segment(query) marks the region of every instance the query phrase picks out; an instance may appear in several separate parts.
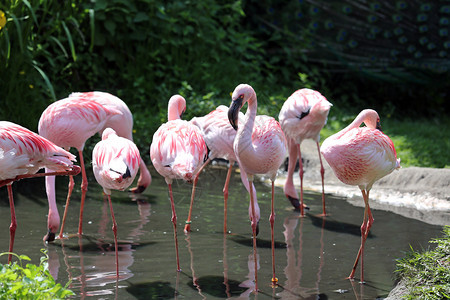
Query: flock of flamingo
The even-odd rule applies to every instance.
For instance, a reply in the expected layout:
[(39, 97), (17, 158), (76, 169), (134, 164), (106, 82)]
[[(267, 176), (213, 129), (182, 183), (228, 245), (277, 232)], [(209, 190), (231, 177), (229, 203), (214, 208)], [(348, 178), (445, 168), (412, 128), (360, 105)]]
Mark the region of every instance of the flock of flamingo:
[[(181, 119), (186, 109), (186, 100), (180, 95), (171, 96), (168, 105), (168, 121), (160, 126), (154, 134), (150, 147), (150, 155), (153, 166), (167, 183), (171, 205), (177, 268), (180, 272), (177, 233), (177, 219), (172, 191), (173, 179), (181, 179), (193, 184), (189, 214), (184, 231), (189, 232), (196, 184), (203, 168), (213, 159), (222, 158), (230, 162), (223, 190), (224, 200), (224, 233), (227, 233), (227, 210), (228, 188), (233, 165), (237, 163), (240, 169), (241, 179), (249, 194), (249, 217), (251, 224), (255, 265), (255, 290), (258, 291), (256, 239), (260, 217), (260, 211), (253, 182), (256, 174), (268, 175), (272, 183), (270, 223), (272, 246), (272, 285), (276, 286), (274, 246), (274, 183), (279, 169), (288, 154), (289, 160), (284, 194), (302, 217), (307, 206), (303, 203), (303, 170), (300, 146), (303, 140), (312, 139), (316, 142), (321, 166), (322, 186), (322, 216), (326, 216), (322, 154), (340, 181), (346, 184), (359, 186), (366, 206), (361, 227), (361, 243), (354, 265), (348, 278), (354, 279), (357, 265), (361, 258), (360, 282), (364, 284), (363, 263), (365, 241), (374, 220), (369, 205), (369, 193), (373, 183), (401, 166), (392, 141), (381, 130), (379, 117), (376, 111), (369, 109), (363, 110), (350, 125), (319, 143), (320, 131), (325, 124), (332, 104), (317, 91), (305, 88), (296, 91), (285, 101), (279, 114), (279, 122), (271, 117), (257, 114), (257, 98), (254, 89), (249, 84), (240, 84), (233, 90), (230, 108), (222, 104), (206, 116), (193, 118), (190, 122)], [(44, 110), (38, 124), (38, 134), (11, 122), (0, 121), (0, 186), (7, 185), (11, 214), (9, 253), (13, 251), (16, 222), (12, 189), (12, 182), (27, 178), (45, 176), (45, 186), (49, 204), (47, 233), (43, 239), (48, 242), (64, 238), (64, 225), (74, 184), (73, 176), (82, 173), (81, 198), (78, 233), (82, 235), (83, 213), (88, 182), (82, 153), (86, 141), (98, 132), (102, 137), (93, 150), (92, 161), (94, 176), (108, 198), (112, 221), (116, 253), (116, 274), (118, 278), (117, 228), (110, 196), (112, 190), (125, 190), (131, 185), (139, 170), (140, 174), (136, 187), (129, 190), (136, 193), (142, 193), (151, 183), (151, 175), (132, 138), (133, 118), (128, 106), (119, 98), (105, 92), (88, 92), (84, 93), (73, 93), (66, 98), (53, 103)], [(62, 223), (56, 205), (55, 176), (69, 175), (68, 193)], [(297, 158), (299, 162), (300, 192), (300, 202), (293, 180)], [(79, 152), (80, 167), (75, 164), (76, 156), (68, 152), (72, 146)], [(240, 111), (247, 102), (247, 110), (245, 114)], [(44, 167), (46, 172), (37, 172)]]

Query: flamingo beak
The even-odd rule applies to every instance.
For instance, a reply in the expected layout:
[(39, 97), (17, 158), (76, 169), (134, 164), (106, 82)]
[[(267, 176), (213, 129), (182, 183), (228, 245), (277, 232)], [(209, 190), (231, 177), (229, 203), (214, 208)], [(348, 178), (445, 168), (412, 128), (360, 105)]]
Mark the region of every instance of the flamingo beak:
[(228, 111), (228, 118), (230, 123), (232, 127), (236, 130), (238, 129), (238, 118), (239, 112), (242, 106), (243, 102), (243, 98), (241, 97), (240, 97), (235, 100), (233, 100), (231, 105)]

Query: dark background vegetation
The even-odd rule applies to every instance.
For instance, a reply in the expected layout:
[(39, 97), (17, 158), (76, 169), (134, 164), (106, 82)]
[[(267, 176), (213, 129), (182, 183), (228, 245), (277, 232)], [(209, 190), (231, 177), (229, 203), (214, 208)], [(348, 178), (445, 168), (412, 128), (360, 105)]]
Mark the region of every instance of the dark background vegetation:
[(136, 0), (72, 0), (68, 1), (6, 0), (0, 6), (7, 20), (5, 27), (0, 29), (0, 119), (15, 122), (35, 131), (41, 113), (51, 102), (67, 97), (71, 92), (101, 90), (117, 95), (127, 103), (135, 117), (135, 140), (146, 157), (153, 133), (166, 118), (168, 100), (172, 94), (180, 93), (188, 100), (186, 119), (207, 113), (220, 104), (229, 105), (231, 93), (236, 85), (244, 82), (253, 85), (258, 95), (259, 113), (276, 117), (285, 99), (296, 89), (307, 87), (319, 90), (333, 105), (329, 119), (344, 125), (364, 108), (376, 108), (383, 120), (404, 121), (413, 129), (416, 120), (422, 120), (443, 128), (442, 132), (448, 136), (449, 112), (448, 96), (450, 41), (448, 30), (450, 8), (445, 8), (445, 1), (433, 1), (428, 7), (421, 1), (235, 1), (213, 0), (190, 1)]

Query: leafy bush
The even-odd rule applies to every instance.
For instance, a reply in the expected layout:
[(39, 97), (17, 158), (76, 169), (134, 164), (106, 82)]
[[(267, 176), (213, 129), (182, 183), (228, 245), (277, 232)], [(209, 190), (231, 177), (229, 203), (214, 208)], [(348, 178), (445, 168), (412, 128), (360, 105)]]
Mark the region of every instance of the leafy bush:
[[(0, 265), (0, 299), (63, 299), (71, 295), (75, 295), (71, 290), (67, 289), (68, 284), (64, 287), (56, 283), (55, 281), (48, 271), (48, 258), (45, 251), (41, 251), (46, 255), (41, 257), (40, 266), (32, 264), (28, 264), (23, 268), (23, 261), (30, 261), (29, 257), (25, 255), (12, 254), (20, 261), (9, 264)], [(9, 252), (0, 254), (1, 255), (6, 255), (10, 254)]]

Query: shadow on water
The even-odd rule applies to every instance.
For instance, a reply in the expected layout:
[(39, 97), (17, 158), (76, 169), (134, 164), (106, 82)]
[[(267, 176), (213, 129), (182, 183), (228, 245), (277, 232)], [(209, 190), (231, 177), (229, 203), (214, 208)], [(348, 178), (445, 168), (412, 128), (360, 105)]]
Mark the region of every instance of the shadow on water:
[(172, 287), (170, 282), (164, 281), (156, 281), (152, 282), (148, 282), (135, 284), (130, 284), (130, 286), (126, 287), (127, 292), (128, 292), (138, 300), (157, 299), (172, 299), (176, 297), (176, 290)]
[[(323, 229), (328, 231), (353, 235), (360, 237), (361, 235), (361, 225), (357, 225), (344, 222), (340, 221), (336, 221), (331, 218), (333, 217), (328, 217), (324, 218), (320, 216), (316, 216), (308, 213), (306, 215), (311, 221), (312, 225)], [(370, 231), (367, 238), (372, 238), (375, 236)]]
[[(80, 189), (78, 181), (73, 195), (65, 228), (69, 237), (47, 245), (42, 244), (42, 238), (45, 234), (48, 207), (42, 180), (28, 184), (25, 180), (15, 186), (16, 213), (18, 225), (16, 233), (15, 252), (28, 255), (34, 263), (39, 264), (40, 249), (46, 247), (48, 254), (48, 269), (57, 281), (64, 285), (69, 282), (69, 286), (76, 294), (75, 299), (320, 299), (372, 299), (385, 297), (394, 286), (393, 273), (396, 258), (402, 257), (411, 246), (415, 249), (427, 248), (429, 239), (440, 236), (442, 228), (380, 210), (373, 210), (375, 222), (366, 246), (365, 265), (365, 286), (345, 279), (352, 267), (360, 242), (360, 225), (364, 208), (352, 206), (344, 199), (328, 196), (327, 209), (331, 216), (324, 218), (313, 215), (321, 212), (319, 193), (304, 192), (311, 209), (303, 219), (291, 209), (281, 189), (276, 189), (275, 248), (275, 263), (279, 286), (273, 289), (269, 283), (272, 278), (269, 216), (270, 212), (270, 187), (255, 181), (261, 213), (260, 230), (257, 240), (257, 261), (259, 292), (255, 295), (255, 271), (250, 224), (248, 220), (248, 195), (236, 171), (231, 178), (227, 221), (229, 233), (223, 235), (223, 198), (222, 189), (227, 169), (213, 166), (200, 175), (192, 218), (192, 232), (184, 235), (183, 230), (189, 206), (192, 185), (174, 181), (173, 189), (176, 209), (181, 272), (176, 271), (175, 252), (170, 206), (166, 182), (151, 168), (153, 183), (142, 195), (113, 191), (112, 195), (118, 228), (119, 254), (119, 279), (115, 278), (115, 262), (114, 247), (108, 203), (103, 196), (101, 187), (91, 180), (86, 198), (82, 236), (76, 235), (80, 205)], [(10, 216), (5, 189), (1, 189), (0, 230), (0, 244), (5, 252), (9, 241)], [(62, 212), (67, 190), (67, 179), (57, 181), (57, 208)]]

